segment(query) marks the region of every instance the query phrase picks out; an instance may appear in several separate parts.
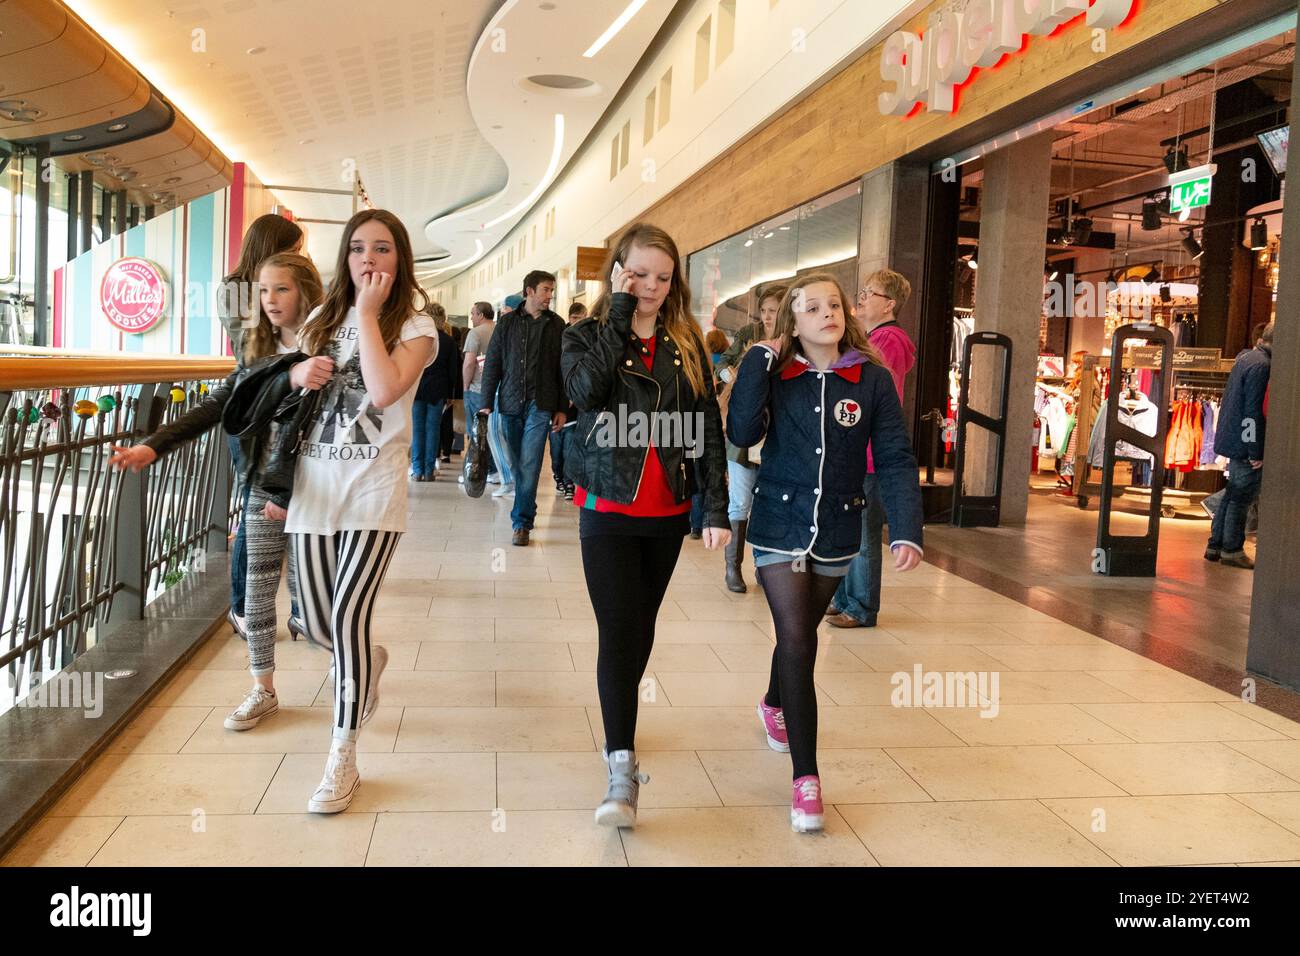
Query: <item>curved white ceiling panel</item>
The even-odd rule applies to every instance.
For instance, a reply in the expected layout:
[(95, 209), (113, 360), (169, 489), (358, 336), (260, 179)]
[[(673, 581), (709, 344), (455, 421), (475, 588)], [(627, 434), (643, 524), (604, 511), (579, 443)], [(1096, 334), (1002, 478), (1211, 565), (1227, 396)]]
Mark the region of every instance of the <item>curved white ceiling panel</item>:
[(448, 264), (433, 267), (427, 274), (446, 274), (469, 266), (486, 250), (490, 250), (520, 221), (574, 154), (619, 91), (674, 7), (674, 0), (507, 0), (479, 37), (469, 62), (466, 90), (470, 111), (482, 137), (499, 153), (509, 171), (507, 185), (489, 198), (462, 206), (428, 221), (424, 230), (427, 241), (449, 250)]

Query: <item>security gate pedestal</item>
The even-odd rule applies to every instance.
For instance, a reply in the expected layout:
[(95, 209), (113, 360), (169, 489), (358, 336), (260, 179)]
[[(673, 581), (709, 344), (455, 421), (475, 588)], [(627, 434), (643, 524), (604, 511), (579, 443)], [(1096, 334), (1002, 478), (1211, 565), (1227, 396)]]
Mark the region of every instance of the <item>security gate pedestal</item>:
[[(953, 484), (952, 524), (959, 527), (997, 527), (999, 523), (1005, 453), (1012, 352), (1012, 340), (1005, 334), (978, 330), (966, 336), (963, 344), (956, 442), (957, 451)], [(992, 433), (997, 443), (995, 482), (992, 494), (979, 496), (966, 494), (964, 472), (967, 444), (967, 427), (972, 425)], [(970, 385), (973, 350), (977, 347), (1002, 349), (1001, 386), (996, 418), (969, 408)]]

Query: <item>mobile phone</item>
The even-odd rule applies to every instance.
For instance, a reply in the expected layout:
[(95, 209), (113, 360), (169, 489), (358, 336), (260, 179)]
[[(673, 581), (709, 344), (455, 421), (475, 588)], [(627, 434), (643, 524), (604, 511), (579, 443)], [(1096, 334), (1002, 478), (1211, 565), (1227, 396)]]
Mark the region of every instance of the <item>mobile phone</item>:
[(617, 287), (620, 277), (624, 269), (619, 260), (614, 261), (611, 276), (611, 287)]

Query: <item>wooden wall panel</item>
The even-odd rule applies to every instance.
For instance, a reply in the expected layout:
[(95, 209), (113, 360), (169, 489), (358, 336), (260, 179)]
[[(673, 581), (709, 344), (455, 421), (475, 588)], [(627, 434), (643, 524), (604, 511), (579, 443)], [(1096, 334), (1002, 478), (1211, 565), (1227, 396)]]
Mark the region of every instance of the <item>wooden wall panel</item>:
[[(1139, 0), (1137, 14), (1123, 27), (1107, 31), (1105, 53), (1094, 52), (1092, 31), (1080, 19), (1061, 27), (1053, 37), (1031, 37), (1021, 53), (1009, 55), (999, 66), (977, 72), (960, 94), (954, 114), (919, 112), (907, 118), (880, 116), (875, 99), (885, 86), (880, 79), (880, 46), (870, 50), (843, 72), (749, 136), (638, 217), (669, 229), (686, 255), (846, 183), (1051, 86), (1194, 17), (1233, 0)], [(920, 33), (931, 11), (945, 4), (941, 0), (911, 22), (907, 30)]]

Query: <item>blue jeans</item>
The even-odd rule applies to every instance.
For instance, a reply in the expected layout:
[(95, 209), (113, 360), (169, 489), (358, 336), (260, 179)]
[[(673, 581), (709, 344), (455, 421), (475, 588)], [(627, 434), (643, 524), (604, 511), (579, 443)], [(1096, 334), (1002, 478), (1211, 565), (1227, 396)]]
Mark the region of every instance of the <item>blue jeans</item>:
[(728, 484), (728, 517), (731, 522), (748, 520), (752, 506), (753, 496), (759, 468), (750, 467), (728, 460), (727, 464)]
[(1222, 503), (1213, 517), (1209, 547), (1227, 553), (1242, 552), (1245, 541), (1247, 517), (1251, 505), (1259, 495), (1262, 479), (1262, 469), (1253, 469), (1248, 460), (1230, 459), (1227, 470), (1227, 483)]
[(864, 481), (864, 495), (867, 501), (862, 513), (862, 539), (859, 553), (851, 562), (848, 573), (840, 584), (831, 605), (861, 623), (874, 625), (880, 608), (884, 514), (874, 474), (866, 474)]
[(489, 415), (488, 436), (489, 446), (494, 464), (503, 484), (512, 484), (514, 480), (515, 460), (505, 437), (502, 415), (495, 412)]
[(572, 429), (567, 430), (561, 429), (560, 431), (552, 432), (549, 437), (549, 446), (553, 476), (558, 484), (566, 481), (564, 470), (564, 459), (567, 440)]
[(514, 464), (515, 495), (511, 516), (513, 530), (532, 529), (537, 510), (536, 496), (542, 461), (551, 424), (551, 414), (537, 408), (536, 403), (530, 401), (521, 415), (500, 415), (507, 450)]
[(432, 403), (415, 399), (413, 406), (413, 432), (411, 448), (411, 471), (417, 475), (431, 475), (435, 472), (440, 443), (444, 401)]
[(704, 493), (697, 493), (691, 498), (692, 504), (690, 515), (691, 528), (692, 532), (700, 532), (703, 530), (704, 512)]
[[(249, 498), (250, 488), (247, 482), (241, 490), (242, 512), (235, 538), (230, 549), (230, 565), (231, 583), (230, 594), (231, 608), (237, 616), (244, 616), (247, 555), (245, 521)], [(244, 465), (241, 447), (237, 438), (227, 436), (229, 450), (238, 481), (244, 472)]]

